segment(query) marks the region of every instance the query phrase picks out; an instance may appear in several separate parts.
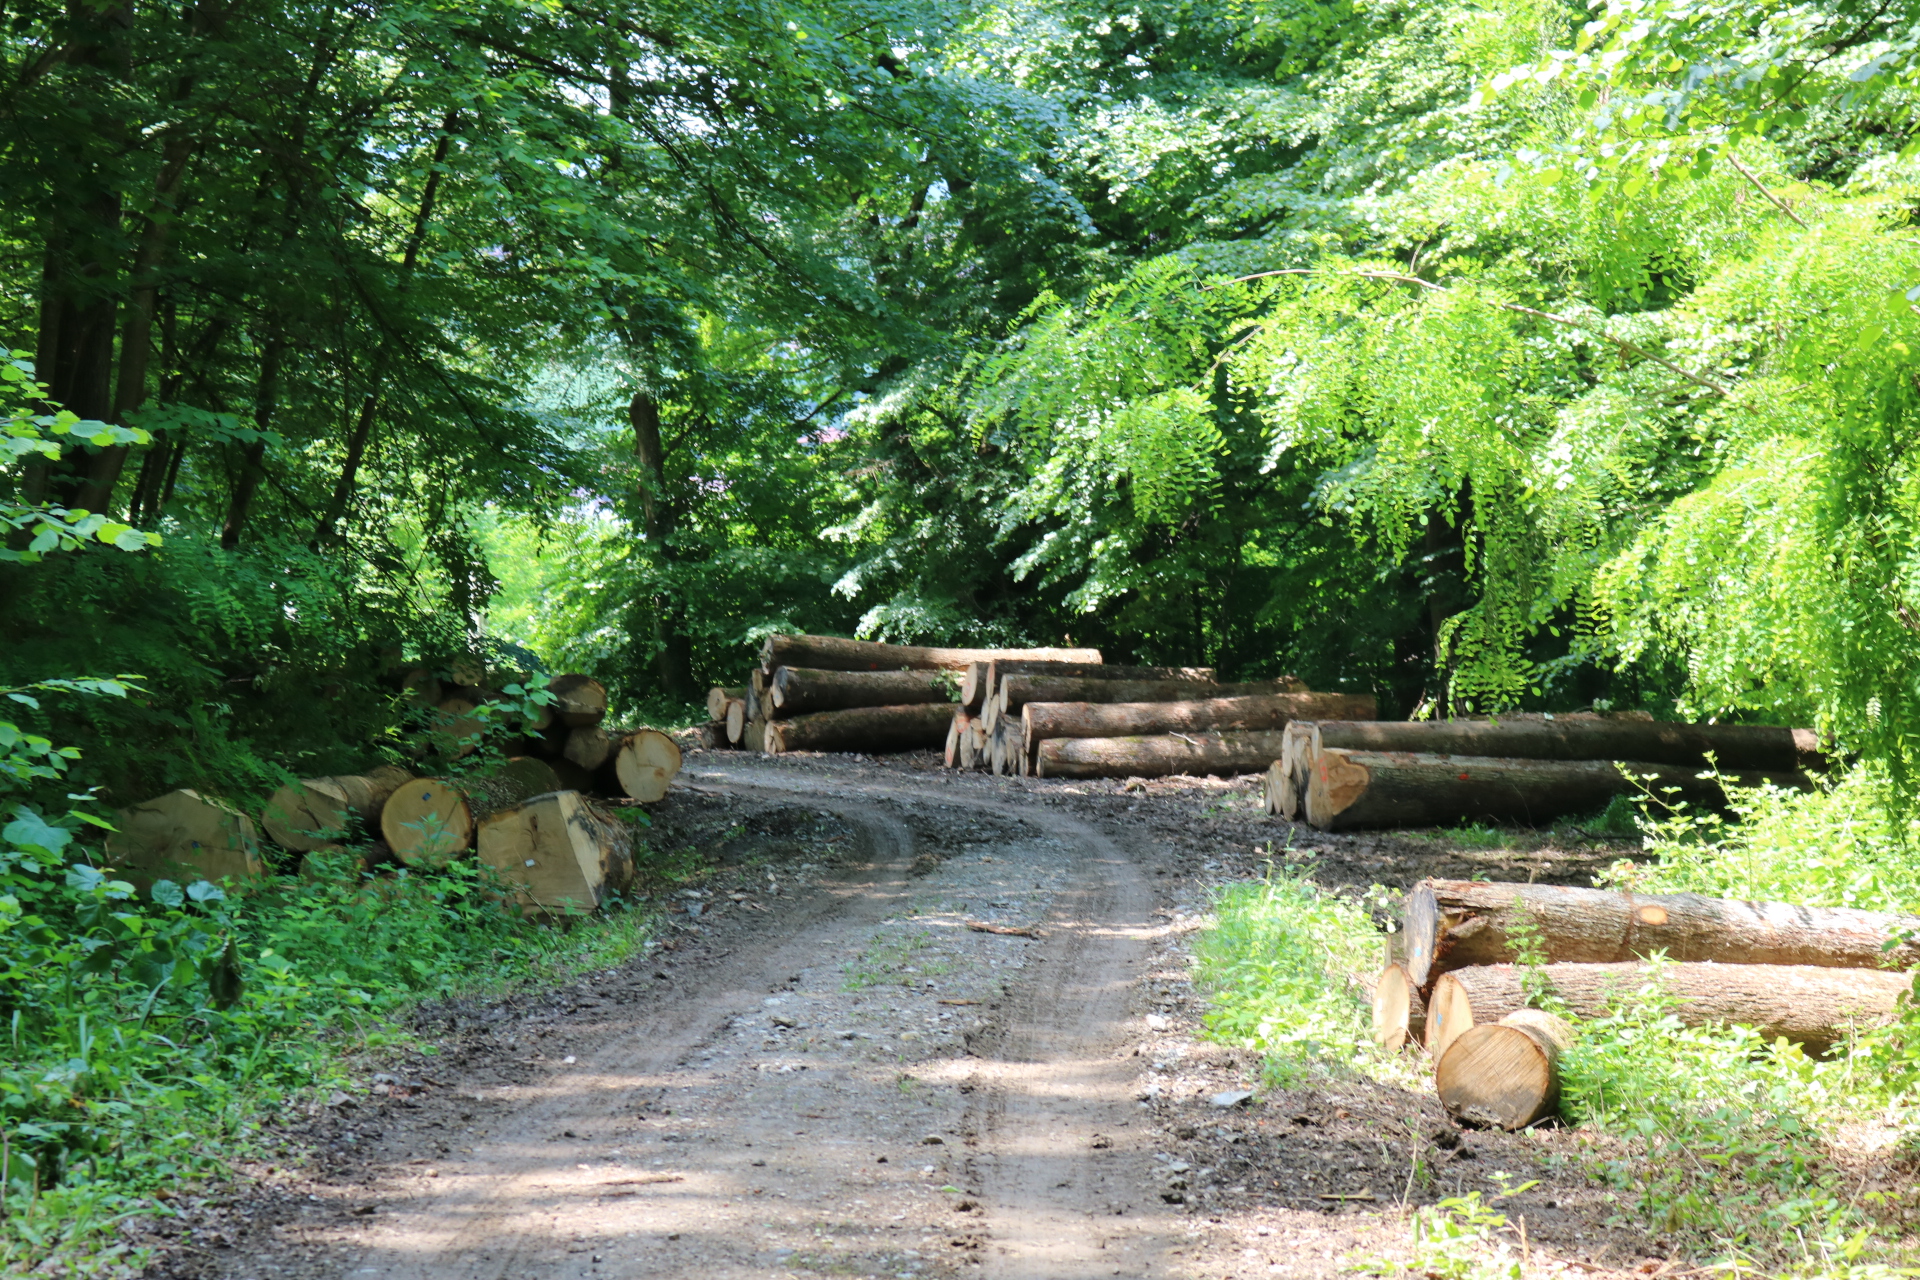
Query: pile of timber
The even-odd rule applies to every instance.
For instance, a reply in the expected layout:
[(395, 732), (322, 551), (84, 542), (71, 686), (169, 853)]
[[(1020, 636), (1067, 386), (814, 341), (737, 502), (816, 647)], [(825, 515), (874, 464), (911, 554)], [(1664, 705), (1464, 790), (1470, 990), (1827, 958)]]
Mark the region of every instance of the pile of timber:
[[(1556, 1114), (1559, 1094), (1558, 1058), (1570, 1043), (1571, 1026), (1534, 1006), (1547, 1004), (1579, 1020), (1606, 1016), (1655, 986), (1674, 1002), (1673, 1013), (1683, 1025), (1743, 1025), (1819, 1054), (1856, 1030), (1889, 1023), (1920, 959), (1920, 919), (1859, 910), (1718, 899), (1696, 894), (1646, 894), (1540, 885), (1427, 880), (1410, 891), (1372, 995), (1375, 1042), (1389, 1052), (1416, 1045), (1433, 1058), (1437, 1095), (1450, 1114), (1466, 1122), (1516, 1130)], [(1516, 963), (1515, 937), (1530, 938), (1537, 964), (1530, 970)]]
[(1605, 807), (1615, 796), (1638, 794), (1640, 787), (1700, 804), (1721, 803), (1720, 781), (1703, 774), (1711, 759), (1729, 782), (1807, 786), (1806, 772), (1825, 765), (1812, 730), (1756, 726), (1676, 724), (1577, 712), (1560, 716), (1521, 715), (1491, 719), (1408, 722), (1297, 719), (1285, 728), (1264, 791), (1267, 811), (1324, 830), (1445, 825), (1469, 820), (1536, 824)]

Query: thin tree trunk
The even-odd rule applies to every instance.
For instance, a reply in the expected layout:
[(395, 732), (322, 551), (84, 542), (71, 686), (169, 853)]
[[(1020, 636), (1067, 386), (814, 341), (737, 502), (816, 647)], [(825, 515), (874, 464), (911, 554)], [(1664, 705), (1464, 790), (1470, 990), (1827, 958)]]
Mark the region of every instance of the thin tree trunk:
[(221, 548), (230, 551), (237, 548), (259, 485), (264, 476), (265, 435), (270, 429), (278, 404), (280, 380), (286, 344), (284, 334), (276, 328), (268, 340), (263, 353), (256, 397), (255, 428), (259, 435), (243, 452), (241, 471), (236, 481), (221, 536)]
[[(676, 558), (672, 540), (677, 528), (677, 513), (666, 495), (665, 452), (660, 431), (659, 405), (649, 393), (642, 391), (635, 394), (629, 404), (629, 419), (634, 432), (635, 454), (640, 473), (637, 491), (645, 537), (656, 548), (662, 561), (670, 563)], [(674, 700), (691, 701), (696, 692), (692, 668), (692, 645), (685, 628), (684, 605), (664, 590), (654, 597), (652, 615), (656, 673), (664, 692)]]

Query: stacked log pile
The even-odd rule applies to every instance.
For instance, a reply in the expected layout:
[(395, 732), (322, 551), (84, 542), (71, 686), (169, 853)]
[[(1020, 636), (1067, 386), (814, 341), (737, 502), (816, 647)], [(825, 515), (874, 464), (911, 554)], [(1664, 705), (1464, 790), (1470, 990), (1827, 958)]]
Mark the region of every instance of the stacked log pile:
[[(1417, 1045), (1433, 1058), (1437, 1095), (1450, 1114), (1464, 1121), (1514, 1129), (1553, 1115), (1558, 1101), (1558, 1054), (1568, 1046), (1571, 1027), (1534, 1006), (1551, 1003), (1555, 1011), (1580, 1019), (1603, 1017), (1655, 987), (1674, 1002), (1673, 1013), (1683, 1025), (1743, 1025), (1819, 1054), (1855, 1030), (1890, 1022), (1920, 960), (1920, 919), (1866, 911), (1720, 899), (1694, 894), (1643, 894), (1539, 885), (1427, 880), (1411, 890), (1372, 995), (1375, 1042), (1390, 1052)], [(1516, 962), (1515, 942), (1524, 937), (1533, 954), (1531, 971)]]
[(1718, 779), (1703, 775), (1711, 760), (1729, 782), (1806, 786), (1806, 771), (1825, 764), (1812, 730), (1754, 726), (1684, 725), (1585, 713), (1555, 717), (1515, 716), (1496, 719), (1413, 722), (1294, 719), (1285, 730), (1265, 787), (1267, 811), (1330, 831), (1377, 827), (1440, 825), (1473, 820), (1537, 824), (1602, 808), (1616, 796), (1637, 794), (1642, 787), (1698, 803), (1716, 804), (1723, 794)]

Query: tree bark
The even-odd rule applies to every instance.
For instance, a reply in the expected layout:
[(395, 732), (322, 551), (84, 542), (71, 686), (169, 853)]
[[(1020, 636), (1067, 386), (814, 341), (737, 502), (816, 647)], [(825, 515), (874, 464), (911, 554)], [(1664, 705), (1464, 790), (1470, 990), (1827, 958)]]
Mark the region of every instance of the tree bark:
[(514, 887), (514, 899), (525, 915), (571, 916), (590, 913), (604, 906), (612, 897), (630, 887), (634, 874), (633, 832), (623, 821), (571, 790), (544, 795), (491, 816), (480, 824), (477, 837), (478, 858)]
[(1472, 1027), (1453, 1042), (1436, 1064), (1436, 1093), (1448, 1114), (1462, 1123), (1515, 1131), (1557, 1114), (1560, 1098), (1559, 1059), (1573, 1043), (1573, 1031), (1562, 1019), (1535, 1009), (1519, 1009), (1493, 1024)]
[[(970, 710), (978, 710), (988, 696), (998, 689), (1000, 681), (1009, 675), (1048, 675), (1063, 678), (1192, 682), (1215, 683), (1217, 673), (1212, 667), (1157, 667), (1114, 665), (1086, 662), (1006, 660), (969, 662), (961, 687), (961, 703)], [(1305, 689), (1297, 682), (1291, 682), (1296, 688)]]
[(262, 812), (260, 825), (280, 847), (297, 852), (310, 852), (347, 838), (359, 824), (374, 830), (387, 798), (413, 776), (407, 769), (385, 765), (364, 775), (312, 778), (285, 785), (275, 791)]
[(1570, 887), (1427, 879), (1414, 887), (1405, 899), (1404, 926), (1408, 976), (1425, 991), (1442, 972), (1514, 960), (1508, 940), (1523, 918), (1539, 933), (1546, 959), (1553, 962), (1618, 963), (1661, 952), (1674, 961), (1715, 961), (1729, 965), (1774, 965), (1904, 969), (1920, 966), (1920, 918), (1843, 908), (1827, 908), (1713, 898), (1697, 894), (1646, 894)]
[(255, 430), (261, 436), (243, 449), (241, 468), (236, 480), (220, 539), (222, 550), (232, 551), (238, 546), (260, 483), (264, 476), (265, 437), (270, 430), (278, 406), (281, 376), (286, 344), (284, 335), (277, 327), (268, 338), (263, 350), (255, 400)]
[[(1114, 679), (1027, 674), (1003, 677), (987, 700), (985, 713), (990, 730), (1003, 715), (1018, 719), (1023, 706), (1030, 702), (1053, 703), (1162, 703), (1251, 696), (1266, 696), (1301, 692), (1298, 682), (1291, 679), (1231, 684), (1167, 679)], [(1367, 700), (1347, 703), (1349, 716), (1372, 708), (1371, 696), (1359, 695)]]
[(766, 750), (775, 754), (792, 751), (840, 751), (881, 753), (940, 748), (952, 718), (952, 703), (942, 703), (856, 708), (815, 713), (768, 722), (765, 732)]
[(855, 708), (939, 703), (952, 708), (957, 681), (948, 671), (878, 671), (860, 672), (781, 667), (770, 678), (773, 718), (785, 718), (804, 713)]
[(722, 720), (726, 718), (728, 704), (734, 700), (744, 699), (746, 695), (745, 687), (730, 688), (724, 687), (716, 687), (709, 690), (706, 704), (710, 721)]
[[(1826, 1050), (1856, 1028), (1884, 1025), (1893, 1018), (1898, 1000), (1911, 986), (1911, 975), (1880, 969), (1840, 969), (1817, 966), (1691, 962), (1663, 964), (1548, 964), (1539, 971), (1549, 991), (1576, 1017), (1593, 1020), (1633, 1005), (1642, 989), (1654, 983), (1679, 1001), (1673, 1013), (1684, 1026), (1739, 1025), (1751, 1026), (1769, 1041), (1782, 1037), (1817, 1053)], [(1438, 1062), (1470, 1027), (1500, 1020), (1528, 1003), (1523, 985), (1526, 969), (1505, 964), (1457, 970), (1441, 976), (1430, 1006), (1451, 1011), (1449, 1023), (1442, 1031)]]
[(1176, 701), (1100, 702), (1027, 702), (1020, 710), (1020, 739), (1030, 755), (1042, 741), (1059, 738), (1093, 738), (1232, 730), (1280, 730), (1297, 719), (1317, 719), (1338, 713), (1342, 718), (1365, 716), (1375, 709), (1372, 695), (1289, 693)]
[(1229, 731), (1191, 735), (1175, 734), (1150, 736), (1047, 740), (1041, 743), (1033, 770), (1034, 776), (1064, 778), (1146, 777), (1182, 774), (1231, 776), (1265, 771), (1279, 754), (1281, 734), (1273, 731)]
[(470, 847), (475, 827), (493, 813), (518, 804), (538, 793), (547, 775), (522, 768), (505, 768), (494, 774), (453, 779), (415, 778), (395, 788), (380, 810), (380, 831), (397, 858), (410, 867), (436, 869), (449, 865)]
[(553, 705), (554, 716), (560, 723), (570, 728), (586, 728), (596, 726), (604, 719), (607, 709), (607, 694), (605, 688), (599, 681), (583, 674), (569, 673), (553, 678), (548, 687), (558, 700)]
[(768, 637), (761, 651), (761, 668), (768, 673), (781, 666), (848, 671), (871, 671), (909, 669), (954, 671), (963, 674), (970, 662), (999, 660), (1052, 660), (1098, 664), (1101, 656), (1096, 649), (1070, 649), (996, 650), (907, 646), (812, 635), (777, 635)]
[(1528, 716), (1406, 722), (1356, 717), (1350, 720), (1323, 719), (1318, 727), (1320, 746), (1374, 752), (1408, 752), (1544, 760), (1631, 761), (1703, 768), (1710, 753), (1724, 769), (1786, 772), (1827, 766), (1813, 730), (1739, 725), (1693, 725), (1575, 713), (1556, 717)]
[[(1364, 751), (1322, 748), (1314, 761), (1304, 800), (1307, 822), (1321, 830), (1450, 825), (1466, 821), (1515, 822), (1536, 826), (1570, 814), (1601, 809), (1615, 796), (1637, 794), (1641, 785), (1700, 804), (1719, 804), (1723, 798), (1718, 782), (1693, 768), (1635, 762), (1618, 767), (1610, 761), (1510, 759)], [(1746, 774), (1728, 776), (1735, 783), (1755, 785), (1763, 781), (1785, 786), (1806, 786), (1804, 774)]]
[[(629, 402), (629, 421), (634, 433), (635, 456), (639, 471), (638, 495), (644, 535), (666, 564), (677, 558), (673, 540), (678, 528), (678, 513), (667, 495), (666, 452), (661, 435), (659, 405), (649, 393), (640, 391)], [(692, 670), (692, 644), (685, 625), (685, 603), (667, 591), (659, 591), (652, 600), (651, 623), (655, 645), (655, 669), (663, 692), (677, 701), (690, 701), (696, 688)]]

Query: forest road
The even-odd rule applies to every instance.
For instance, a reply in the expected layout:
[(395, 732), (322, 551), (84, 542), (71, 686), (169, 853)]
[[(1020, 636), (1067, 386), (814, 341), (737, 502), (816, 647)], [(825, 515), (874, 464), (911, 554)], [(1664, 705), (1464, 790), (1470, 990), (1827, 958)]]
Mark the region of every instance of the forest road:
[(780, 1277), (806, 1275), (1029, 1277), (1051, 1280), (1168, 1274), (1187, 1223), (1158, 1193), (1147, 1110), (1136, 1096), (1139, 991), (1165, 930), (1146, 851), (1036, 799), (975, 786), (895, 781), (822, 762), (714, 762), (709, 756), (682, 776), (693, 789), (831, 814), (856, 849), (825, 874), (752, 901), (716, 899), (679, 947), (683, 959), (707, 949), (707, 962), (671, 974), (667, 951), (634, 963), (631, 983), (608, 982), (609, 1013), (562, 1044), (544, 1042), (526, 1083), (476, 1089), (448, 1079), (473, 1105), (439, 1135), (389, 1131), (370, 1206), (349, 1226), (294, 1228), (300, 1259), (254, 1257), (259, 1273), (440, 1280), (522, 1277)]

